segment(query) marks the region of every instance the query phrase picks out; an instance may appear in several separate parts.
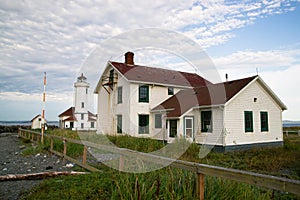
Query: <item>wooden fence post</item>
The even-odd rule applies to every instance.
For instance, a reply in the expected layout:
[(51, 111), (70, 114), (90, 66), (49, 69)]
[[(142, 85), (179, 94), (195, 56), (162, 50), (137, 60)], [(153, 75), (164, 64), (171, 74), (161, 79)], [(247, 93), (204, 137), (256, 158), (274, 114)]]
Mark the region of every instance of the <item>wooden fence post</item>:
[(50, 141), (50, 148), (53, 152), (53, 138), (51, 136)]
[(65, 158), (67, 151), (67, 141), (64, 137), (63, 141), (64, 147), (63, 154)]
[(204, 200), (205, 183), (204, 174), (198, 173), (197, 173), (197, 178), (196, 176), (197, 184), (196, 183), (197, 189), (196, 187), (197, 196), (198, 196), (200, 200)]
[(83, 154), (82, 163), (85, 164), (86, 164), (87, 154), (87, 148), (84, 144)]
[(119, 171), (123, 171), (124, 167), (124, 155), (121, 154), (119, 160)]

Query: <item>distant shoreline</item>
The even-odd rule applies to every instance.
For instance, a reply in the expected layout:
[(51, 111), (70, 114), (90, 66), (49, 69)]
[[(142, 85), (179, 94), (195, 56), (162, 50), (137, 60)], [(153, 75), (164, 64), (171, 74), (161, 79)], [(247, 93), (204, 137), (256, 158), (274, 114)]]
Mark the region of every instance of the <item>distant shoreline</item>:
[[(0, 121), (0, 126), (31, 126), (31, 122), (29, 121)], [(296, 121), (295, 122), (291, 121), (283, 121), (283, 127), (300, 127), (300, 122)], [(59, 126), (59, 122), (57, 121), (48, 121), (47, 124), (51, 126)]]
[[(31, 122), (29, 121), (0, 121), (0, 126), (31, 126)], [(59, 122), (57, 121), (49, 121), (46, 123), (50, 126), (58, 126), (59, 124)]]

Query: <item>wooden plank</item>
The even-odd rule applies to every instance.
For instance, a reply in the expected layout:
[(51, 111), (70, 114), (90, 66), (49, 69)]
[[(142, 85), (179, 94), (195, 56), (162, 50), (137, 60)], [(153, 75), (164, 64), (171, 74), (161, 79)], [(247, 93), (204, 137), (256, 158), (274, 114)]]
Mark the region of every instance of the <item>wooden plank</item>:
[(300, 195), (300, 181), (294, 180), (278, 177), (250, 172), (239, 170), (225, 168), (214, 166), (199, 164), (198, 172), (211, 176), (224, 178), (230, 180), (236, 181), (253, 185), (281, 191), (283, 191), (295, 194)]
[(95, 172), (100, 172), (102, 171), (98, 169), (91, 166), (87, 164), (81, 164), (83, 163), (75, 159), (61, 153), (54, 150), (51, 150), (50, 152), (55, 154), (61, 157), (63, 157), (69, 161), (74, 163), (90, 171)]
[(43, 172), (27, 174), (11, 174), (0, 176), (0, 181), (9, 181), (26, 180), (37, 180), (46, 178), (59, 176), (64, 175), (76, 175), (89, 174), (86, 172), (77, 172), (73, 171), (69, 172), (70, 171), (66, 171), (64, 172)]

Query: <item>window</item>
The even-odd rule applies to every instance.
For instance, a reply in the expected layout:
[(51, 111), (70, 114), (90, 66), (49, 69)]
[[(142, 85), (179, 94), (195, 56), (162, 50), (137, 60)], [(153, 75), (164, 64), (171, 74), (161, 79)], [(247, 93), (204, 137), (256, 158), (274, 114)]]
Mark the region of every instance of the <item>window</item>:
[(139, 134), (149, 134), (149, 115), (139, 115)]
[(260, 112), (261, 129), (262, 132), (265, 131), (267, 132), (268, 130), (268, 112)]
[(114, 79), (114, 70), (112, 70), (114, 69), (110, 70), (109, 79), (109, 83), (113, 83)]
[(149, 86), (145, 85), (141, 85), (143, 86), (139, 86), (139, 102), (144, 102), (148, 103), (149, 101)]
[(117, 115), (117, 133), (122, 133), (122, 115)]
[(162, 114), (155, 114), (155, 128), (162, 128)]
[(91, 128), (92, 128), (96, 127), (94, 126), (94, 122), (91, 122)]
[(81, 114), (81, 120), (84, 120), (84, 114)]
[(88, 94), (88, 88), (86, 88), (86, 94)]
[(81, 123), (81, 128), (84, 128), (84, 123)]
[(201, 111), (201, 132), (212, 132), (212, 111)]
[(84, 108), (84, 102), (81, 102), (81, 108)]
[(244, 118), (245, 128), (245, 132), (253, 132), (253, 112), (251, 111), (244, 111)]
[(168, 87), (168, 95), (174, 95), (174, 88), (172, 87)]
[(118, 87), (117, 89), (118, 99), (117, 97), (117, 102), (118, 104), (122, 103), (122, 87)]
[(185, 117), (184, 124), (185, 122), (185, 137), (188, 138), (193, 138), (193, 117)]

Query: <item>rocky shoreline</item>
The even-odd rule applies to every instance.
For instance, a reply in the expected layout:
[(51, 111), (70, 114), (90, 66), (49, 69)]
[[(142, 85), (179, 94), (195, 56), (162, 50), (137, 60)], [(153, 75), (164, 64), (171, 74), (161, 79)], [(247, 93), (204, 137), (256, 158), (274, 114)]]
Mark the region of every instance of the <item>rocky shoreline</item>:
[[(22, 152), (34, 144), (26, 145), (23, 144), (21, 139), (19, 139), (16, 133), (0, 133), (0, 145), (1, 149), (0, 154), (0, 176), (11, 174), (23, 174), (43, 172), (60, 171), (72, 171), (72, 165), (69, 161), (65, 161), (61, 158), (57, 156), (53, 155), (49, 153), (38, 153), (34, 155), (28, 155), (26, 156), (22, 155)], [(28, 192), (31, 188), (43, 181), (41, 180), (23, 180), (21, 181), (2, 181), (0, 185), (0, 199), (3, 200), (20, 199), (24, 193)]]

